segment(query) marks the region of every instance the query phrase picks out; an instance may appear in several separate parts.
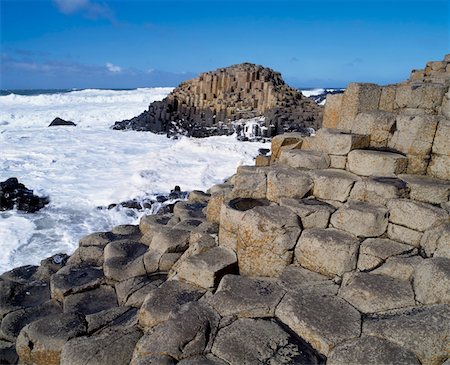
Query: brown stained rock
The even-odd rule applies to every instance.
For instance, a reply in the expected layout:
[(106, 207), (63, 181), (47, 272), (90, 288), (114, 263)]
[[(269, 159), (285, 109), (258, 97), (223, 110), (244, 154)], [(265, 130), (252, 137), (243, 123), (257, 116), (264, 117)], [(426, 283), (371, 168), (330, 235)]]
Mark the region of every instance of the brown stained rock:
[(278, 135), (272, 138), (271, 147), (271, 161), (272, 163), (278, 159), (280, 154), (280, 150), (282, 146), (296, 145), (301, 144), (303, 137), (301, 134), (297, 133), (283, 133), (285, 134)]
[(344, 203), (347, 200), (354, 185), (357, 181), (361, 180), (361, 178), (349, 172), (335, 169), (327, 169), (325, 170), (314, 170), (311, 174), (314, 184), (313, 194), (315, 198), (326, 200), (336, 200)]
[(395, 109), (410, 108), (415, 108), (422, 109), (428, 113), (435, 113), (442, 103), (444, 96), (448, 89), (448, 86), (435, 83), (407, 83), (398, 85), (396, 92), (395, 103)]
[(159, 287), (151, 291), (147, 296), (139, 312), (139, 324), (146, 328), (151, 328), (162, 322), (166, 322), (171, 313), (179, 309), (182, 305), (193, 301), (197, 301), (205, 292), (205, 290), (196, 286), (176, 280), (171, 280), (166, 282)]
[(450, 180), (450, 156), (447, 155), (433, 154), (431, 160), (430, 164), (428, 166), (427, 174), (436, 178), (441, 179)]
[(351, 340), (340, 345), (333, 349), (326, 361), (328, 365), (345, 365), (354, 364), (377, 365), (421, 365), (413, 353), (393, 343), (373, 336), (364, 336), (357, 339)]
[(297, 263), (305, 268), (329, 277), (340, 276), (346, 272), (354, 270), (356, 267), (359, 242), (356, 237), (344, 231), (333, 228), (322, 229), (318, 228), (311, 228), (303, 231), (295, 250), (295, 259)]
[(25, 365), (59, 365), (61, 352), (66, 342), (75, 337), (82, 335), (86, 332), (86, 324), (82, 316), (78, 314), (60, 314), (33, 322), (22, 329), (17, 339), (16, 348), (21, 363)]
[(211, 194), (211, 197), (209, 201), (207, 206), (206, 211), (207, 220), (214, 223), (220, 223), (220, 217), (221, 209), (222, 205), (227, 198), (231, 196), (232, 186), (228, 186), (220, 190)]
[(337, 128), (340, 121), (341, 109), (343, 94), (342, 93), (338, 94), (327, 94), (323, 118), (323, 128)]
[(323, 293), (312, 290), (304, 291), (299, 291), (286, 294), (277, 308), (275, 312), (276, 317), (290, 328), (301, 338), (308, 342), (316, 351), (327, 356), (334, 347), (348, 340), (356, 338), (360, 336), (361, 328), (361, 317), (360, 313), (345, 301), (337, 297), (325, 295)]
[(312, 190), (313, 186), (313, 181), (307, 173), (291, 168), (276, 168), (270, 170), (267, 175), (267, 199), (271, 201), (279, 203), (280, 199), (284, 197), (289, 198), (302, 198)]
[(222, 317), (230, 316), (255, 318), (258, 317), (273, 317), (276, 308), (283, 296), (285, 292), (275, 281), (247, 277), (236, 275), (226, 275), (220, 283), (214, 295), (207, 299), (207, 303), (211, 305)]
[(395, 114), (393, 113), (381, 110), (374, 110), (369, 112), (359, 113), (356, 117), (352, 127), (351, 131), (355, 133), (366, 134), (370, 135), (370, 147), (376, 148), (387, 147), (389, 139), (390, 139), (393, 133), (395, 125)]
[(405, 349), (415, 354), (422, 365), (440, 365), (448, 356), (448, 340), (450, 336), (450, 309), (448, 305), (433, 305), (408, 309), (392, 311), (378, 315), (374, 315), (364, 320), (362, 328), (363, 335), (368, 335), (377, 337), (392, 342)]
[[(440, 119), (436, 130), (436, 134), (433, 141), (432, 152), (437, 155), (450, 156), (450, 112), (446, 119)], [(447, 104), (450, 106), (450, 100)], [(449, 93), (446, 95), (450, 95)]]
[(293, 250), (301, 231), (301, 228), (298, 217), (288, 208), (277, 206), (267, 206), (263, 207), (256, 207), (248, 211), (243, 215), (241, 224), (238, 231), (237, 254), (238, 258), (239, 270), (242, 275), (257, 276), (275, 276), (281, 272), (284, 268), (292, 262), (293, 256)]
[(351, 304), (357, 309), (363, 313), (372, 313), (381, 312), (389, 310), (413, 306), (415, 306), (414, 293), (410, 282), (397, 279), (387, 276), (360, 272), (362, 273), (354, 273), (345, 275), (338, 295)]
[(423, 260), (415, 269), (413, 280), (415, 293), (417, 301), (423, 304), (438, 304), (443, 303), (450, 304), (450, 258), (438, 257)]

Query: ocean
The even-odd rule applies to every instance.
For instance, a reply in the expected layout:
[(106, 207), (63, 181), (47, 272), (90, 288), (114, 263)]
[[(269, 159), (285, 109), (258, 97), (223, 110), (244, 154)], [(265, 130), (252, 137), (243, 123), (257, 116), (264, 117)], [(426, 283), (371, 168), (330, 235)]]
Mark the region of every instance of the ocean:
[[(51, 203), (37, 213), (24, 213), (16, 210), (0, 212), (0, 274), (20, 265), (39, 264), (40, 260), (57, 253), (71, 254), (77, 247), (80, 238), (92, 232), (110, 230), (113, 226), (123, 224), (137, 224), (142, 214), (151, 214), (149, 210), (141, 212), (122, 207), (106, 209), (108, 205), (134, 199), (152, 198), (161, 193), (167, 193), (178, 184), (183, 191), (205, 190), (214, 184), (220, 183), (235, 172), (238, 165), (251, 163), (261, 147), (267, 148), (268, 144), (237, 141), (233, 136), (201, 139), (180, 138), (176, 140), (148, 132), (116, 131), (109, 128), (116, 121), (131, 118), (145, 110), (152, 101), (162, 100), (173, 88), (142, 88), (130, 90), (104, 90), (96, 89), (74, 90), (2, 90), (0, 98), (0, 182), (14, 176), (38, 195), (48, 195)], [(73, 121), (77, 127), (47, 127), (55, 117)]]

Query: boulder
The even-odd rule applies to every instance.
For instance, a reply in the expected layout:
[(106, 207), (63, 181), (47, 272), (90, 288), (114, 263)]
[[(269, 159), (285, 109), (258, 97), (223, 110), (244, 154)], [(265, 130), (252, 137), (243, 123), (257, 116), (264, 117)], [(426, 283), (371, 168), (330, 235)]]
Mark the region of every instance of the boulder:
[(330, 165), (330, 157), (326, 153), (319, 151), (313, 151), (301, 150), (297, 149), (295, 150), (283, 151), (280, 156), (278, 162), (280, 164), (294, 168), (310, 170), (319, 169), (327, 169)]
[(50, 202), (49, 197), (40, 197), (33, 194), (33, 190), (27, 189), (24, 184), (19, 183), (18, 178), (12, 177), (0, 183), (0, 211), (15, 209), (29, 213), (33, 213), (41, 209)]
[(49, 125), (48, 127), (57, 126), (76, 126), (76, 124), (75, 123), (71, 121), (67, 121), (62, 119), (58, 117), (56, 117)]
[(278, 203), (282, 197), (293, 198), (302, 198), (312, 190), (313, 185), (313, 181), (307, 173), (291, 168), (277, 168), (269, 171), (267, 175), (267, 199)]
[(415, 305), (414, 293), (410, 282), (401, 280), (387, 276), (376, 274), (359, 272), (345, 275), (338, 295), (343, 298), (361, 312), (366, 314), (371, 313), (381, 312), (389, 310), (407, 307)]
[(207, 299), (207, 303), (211, 305), (222, 317), (230, 316), (255, 318), (258, 317), (273, 317), (276, 307), (282, 298), (285, 292), (276, 282), (268, 280), (246, 277), (238, 275), (226, 275), (220, 283), (214, 295)]
[(390, 214), (389, 221), (395, 224), (405, 226), (405, 227), (419, 231), (425, 231), (438, 223), (448, 221), (449, 215), (445, 210), (426, 203), (419, 202), (403, 199), (396, 199), (389, 201), (388, 206)]
[(360, 180), (360, 177), (346, 171), (334, 169), (328, 169), (324, 170), (316, 170), (310, 174), (314, 182), (313, 194), (315, 198), (326, 200), (336, 200), (340, 202), (345, 202), (349, 196), (351, 190), (355, 183)]
[(66, 342), (75, 337), (82, 335), (86, 332), (86, 324), (83, 317), (78, 314), (59, 314), (33, 322), (22, 329), (17, 339), (16, 346), (17, 353), (22, 364), (43, 365), (59, 365), (61, 352)]
[(410, 193), (409, 188), (407, 183), (399, 178), (393, 177), (371, 176), (356, 182), (351, 190), (350, 197), (351, 200), (357, 200), (375, 204), (379, 204), (386, 205), (390, 199), (401, 198), (408, 198)]
[(209, 352), (216, 335), (220, 317), (212, 308), (203, 303), (197, 302), (193, 302), (179, 307), (179, 310), (174, 312), (165, 322), (154, 327), (143, 336), (138, 342), (135, 348), (131, 364), (140, 364), (138, 360), (150, 356), (169, 356), (177, 360), (203, 354)]
[(146, 270), (144, 266), (143, 256), (149, 247), (141, 243), (128, 240), (121, 240), (110, 243), (105, 247), (104, 254), (104, 261), (103, 270), (107, 278), (117, 281), (121, 281), (136, 276), (140, 276), (145, 274)]
[(425, 259), (418, 264), (414, 272), (413, 282), (417, 301), (423, 304), (436, 304), (443, 303), (450, 304), (450, 258), (440, 257), (435, 257), (433, 258)]
[(114, 290), (111, 286), (103, 285), (95, 289), (66, 296), (63, 303), (64, 313), (73, 313), (77, 312), (86, 315), (94, 313), (117, 306), (117, 298)]
[(167, 321), (171, 312), (178, 310), (182, 305), (193, 301), (197, 301), (205, 292), (205, 290), (194, 285), (175, 280), (166, 281), (166, 282), (159, 287), (151, 291), (147, 296), (139, 312), (139, 324), (146, 328), (151, 328), (162, 322)]
[(357, 268), (361, 271), (371, 270), (381, 265), (389, 257), (405, 253), (409, 253), (413, 251), (414, 247), (392, 240), (383, 238), (370, 238), (362, 242), (360, 246)]
[(194, 190), (188, 193), (188, 202), (191, 203), (198, 203), (207, 204), (210, 198), (211, 194), (209, 194), (199, 190)]
[(408, 164), (408, 159), (403, 155), (396, 153), (373, 150), (353, 150), (348, 154), (347, 165), (347, 169), (354, 174), (362, 176), (394, 176), (405, 172)]
[(143, 334), (137, 326), (134, 327), (115, 328), (114, 330), (108, 330), (94, 336), (73, 338), (64, 345), (61, 354), (61, 365), (75, 365), (79, 364), (100, 365), (104, 364), (113, 365), (129, 365), (135, 345)]
[(334, 348), (327, 359), (327, 365), (334, 365), (362, 364), (371, 365), (377, 365), (381, 364), (388, 365), (420, 365), (420, 363), (412, 352), (405, 349), (391, 342), (372, 336), (363, 336), (361, 337), (344, 343)]
[(359, 337), (361, 332), (361, 316), (359, 312), (344, 300), (334, 296), (329, 296), (312, 290), (306, 291), (300, 291), (293, 292), (289, 292), (285, 295), (275, 311), (276, 317), (285, 324), (301, 338), (308, 342), (315, 350), (327, 357), (332, 349), (345, 341)]
[(238, 229), (237, 254), (238, 258), (239, 270), (242, 275), (257, 276), (275, 276), (281, 272), (284, 268), (292, 262), (293, 256), (293, 249), (301, 232), (301, 228), (298, 217), (289, 209), (285, 207), (275, 206), (260, 206), (247, 211), (242, 218), (241, 224)]
[(331, 215), (335, 210), (333, 206), (325, 202), (316, 199), (312, 199), (308, 198), (299, 200), (290, 198), (281, 198), (279, 204), (290, 209), (301, 218), (301, 222), (304, 229), (311, 228), (324, 228), (328, 227), (329, 220)]
[(18, 360), (17, 351), (16, 353), (15, 347), (15, 343), (2, 340), (0, 340), (0, 363), (3, 364), (16, 364)]
[(298, 263), (305, 268), (329, 277), (340, 276), (346, 272), (354, 270), (356, 266), (359, 247), (359, 242), (356, 237), (344, 231), (333, 228), (322, 229), (318, 228), (304, 230), (295, 249), (295, 258)]
[(225, 360), (229, 365), (237, 365), (246, 364), (250, 365), (267, 364), (279, 365), (288, 364), (319, 364), (321, 359), (314, 352), (298, 341), (295, 337), (288, 333), (279, 325), (275, 321), (260, 319), (238, 319), (229, 326), (220, 329), (218, 333), (211, 352), (218, 357)]
[(434, 305), (408, 309), (392, 311), (367, 318), (363, 323), (362, 329), (363, 335), (374, 336), (394, 343), (415, 354), (422, 365), (440, 365), (448, 356), (448, 339), (450, 335), (450, 309), (448, 305)]

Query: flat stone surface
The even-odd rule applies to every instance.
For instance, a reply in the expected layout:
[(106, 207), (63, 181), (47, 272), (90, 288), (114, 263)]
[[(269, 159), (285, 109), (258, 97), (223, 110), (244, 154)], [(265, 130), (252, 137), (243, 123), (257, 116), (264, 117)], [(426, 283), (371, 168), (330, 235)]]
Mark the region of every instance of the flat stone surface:
[(215, 338), (220, 319), (220, 316), (210, 307), (203, 303), (197, 302), (193, 302), (179, 308), (179, 310), (173, 313), (168, 320), (154, 327), (140, 339), (135, 348), (133, 356), (133, 364), (139, 364), (138, 359), (150, 356), (156, 356), (167, 355), (177, 360), (203, 354), (209, 351)]
[(375, 315), (366, 319), (363, 323), (363, 334), (378, 337), (394, 343), (409, 351), (413, 352), (418, 358), (422, 365), (440, 365), (448, 356), (448, 339), (450, 336), (450, 307), (447, 305), (435, 305), (404, 310), (393, 311), (379, 315)]
[(380, 204), (385, 205), (390, 199), (403, 198), (408, 198), (410, 193), (408, 186), (406, 182), (396, 177), (374, 176), (370, 176), (360, 181), (356, 182), (350, 194), (350, 199), (362, 201), (375, 204)]
[(181, 220), (189, 219), (194, 218), (206, 218), (205, 214), (204, 214), (203, 210), (207, 205), (203, 203), (192, 203), (184, 201), (179, 201), (174, 204), (173, 210), (173, 215)]
[(151, 242), (149, 246), (150, 249), (161, 254), (161, 255), (165, 253), (184, 252), (188, 248), (189, 242), (190, 232), (185, 230), (175, 229), (169, 229), (167, 228), (155, 233)]
[(163, 228), (165, 228), (169, 221), (172, 216), (171, 214), (155, 214), (151, 215), (144, 215), (140, 220), (139, 227), (141, 232), (145, 238), (146, 242), (150, 243), (153, 236), (155, 232), (157, 232)]
[(299, 200), (290, 198), (281, 198), (279, 202), (280, 206), (284, 206), (290, 209), (301, 218), (301, 222), (304, 229), (311, 228), (324, 228), (328, 227), (329, 221), (331, 215), (336, 209), (331, 205), (325, 202), (315, 199), (303, 199)]
[(209, 354), (205, 356), (196, 356), (186, 359), (184, 359), (177, 363), (177, 365), (228, 365), (227, 363), (222, 360), (211, 354)]
[(166, 321), (169, 317), (170, 313), (179, 309), (182, 305), (199, 299), (204, 293), (204, 289), (198, 287), (190, 284), (175, 280), (166, 281), (166, 282), (158, 288), (150, 292), (147, 296), (139, 312), (139, 324), (144, 327), (153, 327), (159, 323)]
[(104, 281), (103, 268), (94, 266), (82, 265), (71, 266), (67, 265), (51, 277), (50, 284), (52, 298), (61, 301), (68, 295), (95, 288), (101, 285)]
[(414, 293), (410, 282), (401, 280), (387, 276), (360, 272), (345, 275), (343, 282), (339, 291), (339, 296), (351, 304), (357, 309), (363, 313), (372, 313), (407, 307), (415, 305)]
[(103, 285), (95, 289), (66, 296), (63, 303), (64, 313), (73, 313), (78, 312), (85, 315), (95, 313), (110, 308), (118, 306), (115, 290), (111, 286)]
[(233, 273), (237, 273), (238, 269), (236, 253), (231, 249), (223, 247), (214, 247), (209, 250), (191, 256), (181, 263), (177, 271), (177, 276), (181, 279), (192, 283), (206, 289), (216, 287), (224, 275)]
[(276, 307), (282, 298), (285, 292), (276, 282), (254, 278), (252, 278), (236, 275), (226, 275), (222, 280), (215, 293), (212, 297), (208, 298), (207, 302), (223, 317), (227, 316), (248, 317), (254, 318), (257, 317), (273, 317)]
[(277, 308), (275, 313), (277, 318), (279, 319), (289, 327), (301, 338), (308, 342), (315, 350), (324, 355), (328, 356), (331, 350), (337, 345), (347, 340), (359, 337), (361, 330), (361, 317), (360, 313), (344, 300), (334, 296), (328, 296), (321, 293), (310, 290), (311, 291), (299, 291), (286, 294)]
[(267, 190), (267, 177), (265, 173), (259, 172), (253, 173), (244, 173), (236, 175), (234, 186), (231, 194), (235, 197), (248, 198), (265, 198)]
[(147, 294), (151, 292), (154, 289), (160, 286), (165, 280), (167, 276), (163, 274), (153, 274), (151, 275), (147, 275), (136, 277), (134, 277), (118, 283), (115, 286), (116, 293), (118, 300), (119, 305), (127, 305), (139, 307), (141, 306)]
[(394, 153), (374, 150), (353, 150), (348, 155), (348, 160), (347, 169), (353, 173), (362, 176), (392, 176), (400, 174), (406, 171), (408, 161), (406, 157), (402, 155)]
[(300, 147), (303, 139), (302, 135), (298, 133), (283, 133), (272, 138), (271, 147), (271, 157), (272, 161), (277, 160), (280, 154), (280, 150), (282, 146), (295, 145), (299, 143), (300, 143)]
[(395, 224), (404, 226), (408, 228), (423, 232), (439, 222), (444, 222), (449, 219), (449, 215), (445, 210), (426, 203), (419, 202), (403, 199), (395, 199), (388, 202), (388, 206), (390, 214), (389, 221)]
[(434, 304), (445, 303), (450, 304), (450, 258), (438, 257), (432, 258), (422, 260), (415, 269), (413, 283), (417, 301), (424, 304)]
[(450, 223), (444, 223), (444, 224), (433, 227), (426, 231), (423, 235), (421, 239), (420, 245), (424, 250), (427, 256), (442, 257), (450, 258)]
[[(361, 134), (353, 133), (339, 129), (321, 128), (316, 133), (311, 144), (312, 149), (319, 151), (323, 151), (329, 154), (338, 155), (347, 155), (351, 150), (369, 147), (370, 140), (370, 136), (366, 134)], [(306, 148), (305, 144), (301, 148)]]
[(277, 168), (269, 171), (267, 175), (267, 199), (274, 202), (279, 202), (280, 198), (284, 197), (291, 198), (302, 198), (312, 190), (313, 186), (313, 181), (310, 176), (306, 173), (293, 168)]
[[(370, 147), (378, 148), (387, 146), (388, 142), (392, 135), (392, 131), (395, 124), (395, 114), (384, 110), (376, 110), (372, 111), (359, 113), (356, 117), (351, 129), (355, 133), (370, 134)], [(382, 98), (383, 96), (383, 90), (382, 92)]]
[(96, 232), (91, 234), (90, 234), (81, 238), (79, 242), (79, 246), (97, 246), (104, 247), (109, 243), (116, 239), (115, 235), (111, 232)]
[(111, 308), (92, 314), (86, 315), (87, 329), (88, 334), (99, 333), (105, 330), (108, 330), (112, 328), (130, 327), (131, 326), (137, 325), (137, 309), (125, 306), (120, 306)]
[(411, 352), (391, 342), (372, 336), (363, 336), (363, 337), (349, 341), (340, 345), (333, 349), (330, 355), (327, 359), (327, 365), (333, 365), (363, 364), (370, 365), (420, 365), (420, 364), (415, 355)]
[(411, 282), (415, 268), (419, 265), (423, 258), (419, 256), (395, 256), (387, 259), (385, 263), (376, 269), (371, 272), (374, 274), (378, 274), (385, 275), (402, 280), (407, 280)]
[(389, 257), (413, 251), (414, 247), (412, 246), (388, 239), (382, 238), (369, 238), (361, 243), (360, 248), (357, 267), (359, 271), (371, 270), (380, 265)]
[(124, 328), (116, 328), (113, 330), (105, 331), (97, 335), (86, 337), (80, 337), (72, 339), (65, 344), (61, 353), (61, 365), (72, 365), (79, 364), (100, 365), (104, 364), (113, 365), (128, 365), (131, 359), (135, 345), (139, 339), (143, 334), (141, 330), (137, 327), (126, 327)]
[(141, 243), (135, 241), (125, 240), (120, 241), (116, 241), (109, 244), (105, 247), (104, 254), (104, 259), (103, 270), (106, 277), (116, 281), (120, 281), (128, 279), (135, 276), (140, 276), (146, 273), (143, 260), (143, 256), (149, 247)]
[(240, 274), (251, 276), (275, 276), (281, 272), (284, 268), (292, 262), (293, 255), (292, 251), (300, 234), (301, 229), (298, 217), (289, 209), (285, 207), (275, 206), (268, 206), (264, 207), (256, 207), (246, 212), (239, 227), (238, 231), (237, 254)]
[(309, 170), (320, 169), (327, 169), (330, 165), (330, 157), (325, 153), (318, 151), (311, 151), (301, 150), (295, 149), (282, 152), (279, 158), (279, 164), (285, 165), (294, 168), (305, 169)]
[(359, 242), (356, 237), (346, 232), (333, 228), (322, 229), (318, 228), (304, 230), (295, 249), (295, 260), (302, 266), (312, 271), (331, 277), (338, 275), (342, 275), (346, 272), (354, 270), (356, 267)]
[(420, 247), (420, 245), (423, 234), (422, 232), (399, 225), (389, 223), (387, 230), (387, 236), (391, 239), (397, 241), (402, 242), (415, 247)]
[(433, 204), (438, 204), (447, 202), (449, 200), (450, 188), (450, 182), (443, 180), (433, 178), (428, 176), (412, 175), (402, 175), (398, 176), (403, 180), (406, 181), (410, 190), (410, 198), (415, 200)]
[(288, 364), (318, 364), (320, 359), (311, 351), (306, 351), (302, 346), (295, 338), (285, 331), (274, 321), (259, 319), (238, 319), (229, 326), (219, 330), (211, 352), (231, 365), (237, 365), (246, 364), (250, 365), (269, 364), (277, 365)]
[(307, 285), (315, 285), (328, 282), (330, 281), (328, 277), (306, 269), (300, 266), (294, 265), (288, 265), (283, 271), (279, 277), (280, 285), (285, 289), (289, 291), (295, 291), (298, 286), (302, 288)]
[(315, 170), (311, 175), (314, 181), (313, 195), (317, 198), (327, 200), (336, 200), (344, 203), (348, 198), (351, 190), (354, 184), (362, 178), (347, 171), (332, 169), (327, 169), (325, 170)]
[(17, 338), (16, 349), (21, 362), (25, 364), (42, 365), (59, 365), (61, 352), (66, 342), (72, 338), (82, 335), (86, 332), (86, 324), (82, 316), (78, 314), (60, 314), (54, 316), (38, 320), (24, 327)]
[(331, 217), (330, 223), (336, 228), (346, 231), (358, 237), (377, 237), (382, 235), (386, 231), (388, 223), (388, 211), (385, 206), (356, 201), (350, 201), (336, 211)]

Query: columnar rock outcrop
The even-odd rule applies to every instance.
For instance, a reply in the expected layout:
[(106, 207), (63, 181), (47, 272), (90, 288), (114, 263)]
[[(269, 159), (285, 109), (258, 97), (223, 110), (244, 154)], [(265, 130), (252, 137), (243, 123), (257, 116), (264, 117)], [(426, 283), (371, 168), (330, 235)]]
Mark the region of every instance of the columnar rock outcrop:
[(231, 122), (241, 119), (247, 119), (261, 116), (265, 116), (265, 125), (275, 133), (281, 133), (286, 130), (292, 130), (311, 127), (316, 129), (321, 126), (322, 111), (320, 106), (310, 99), (305, 97), (297, 90), (288, 86), (282, 79), (280, 74), (272, 69), (249, 63), (244, 63), (200, 74), (197, 78), (184, 82), (177, 87), (162, 101), (152, 103), (147, 111), (133, 119), (115, 123), (114, 129), (130, 129), (168, 133), (187, 133), (195, 137), (203, 137), (211, 134), (232, 133)]
[[(172, 213), (143, 217), (139, 226), (118, 226), (107, 232), (94, 233), (80, 240), (79, 247), (71, 257), (55, 256), (43, 261), (40, 267), (25, 266), (0, 275), (0, 362), (30, 364), (118, 364), (218, 364), (406, 364), (439, 365), (448, 364), (450, 330), (450, 180), (406, 172), (415, 159), (398, 152), (374, 149), (374, 141), (388, 145), (395, 131), (388, 129), (372, 134), (373, 124), (364, 129), (361, 125), (358, 133), (340, 129), (321, 130), (312, 138), (289, 132), (272, 140), (272, 155), (252, 166), (241, 166), (227, 182), (211, 187), (207, 193), (192, 192), (186, 202), (177, 202)], [(362, 110), (360, 103), (372, 103), (373, 90), (362, 88), (357, 94), (344, 94), (353, 110)], [(384, 104), (393, 101), (385, 94)]]

